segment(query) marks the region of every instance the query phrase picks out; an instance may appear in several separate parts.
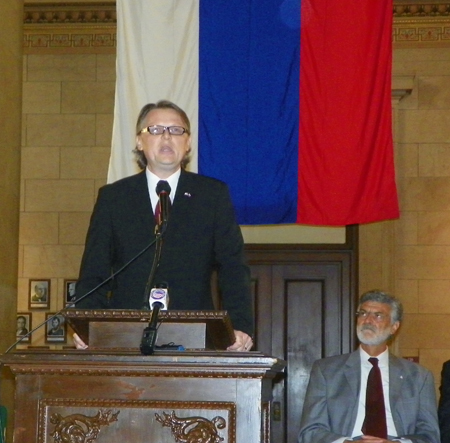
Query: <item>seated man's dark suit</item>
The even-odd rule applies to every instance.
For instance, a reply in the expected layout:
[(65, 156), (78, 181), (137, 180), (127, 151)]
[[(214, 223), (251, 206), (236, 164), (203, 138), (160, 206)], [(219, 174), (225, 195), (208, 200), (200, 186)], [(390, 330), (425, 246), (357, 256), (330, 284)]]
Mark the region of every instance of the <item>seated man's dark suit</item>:
[[(169, 287), (169, 310), (205, 310), (214, 309), (211, 293), (211, 277), (213, 270), (217, 269), (224, 310), (228, 311), (235, 329), (251, 334), (253, 330), (249, 269), (245, 261), (243, 250), (243, 241), (226, 184), (217, 180), (182, 170), (163, 240), (161, 260), (154, 279), (155, 284), (166, 282)], [(155, 238), (155, 222), (150, 199), (145, 171), (101, 188), (92, 216), (76, 290), (77, 297), (84, 295), (135, 256)], [(146, 285), (153, 261), (155, 248), (153, 246), (116, 276), (114, 280), (80, 302), (77, 307), (90, 308), (141, 309)], [(111, 290), (111, 297), (106, 295)]]
[(438, 413), (439, 419), (439, 423), (441, 434), (441, 443), (450, 443), (450, 361), (446, 361), (443, 365), (441, 375), (440, 396)]
[[(352, 353), (336, 356), (316, 361), (313, 366), (304, 404), (298, 443), (330, 443), (339, 438), (351, 436), (356, 420), (360, 393), (361, 375), (360, 350)], [(389, 359), (389, 399), (394, 423), (398, 434), (397, 438), (406, 438), (415, 443), (440, 443), (439, 431), (437, 423), (437, 408), (434, 383), (431, 372), (417, 364), (390, 354)]]

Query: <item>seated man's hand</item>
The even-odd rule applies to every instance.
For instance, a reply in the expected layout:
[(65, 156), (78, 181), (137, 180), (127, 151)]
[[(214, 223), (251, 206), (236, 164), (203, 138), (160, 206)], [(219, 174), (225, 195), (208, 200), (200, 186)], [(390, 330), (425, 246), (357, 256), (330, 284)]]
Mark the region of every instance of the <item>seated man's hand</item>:
[(235, 343), (227, 348), (227, 350), (232, 351), (248, 351), (252, 348), (253, 344), (253, 341), (251, 337), (247, 334), (241, 331), (235, 330), (234, 331), (236, 340)]

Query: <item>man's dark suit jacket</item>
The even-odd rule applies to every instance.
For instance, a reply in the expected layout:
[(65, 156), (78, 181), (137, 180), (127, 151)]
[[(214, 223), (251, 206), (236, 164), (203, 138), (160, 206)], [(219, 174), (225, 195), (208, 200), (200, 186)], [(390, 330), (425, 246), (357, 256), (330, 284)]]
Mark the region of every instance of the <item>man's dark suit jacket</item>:
[[(238, 226), (227, 185), (221, 181), (182, 170), (163, 240), (161, 259), (154, 280), (155, 284), (166, 282), (169, 288), (169, 310), (207, 310), (214, 309), (211, 292), (211, 276), (214, 269), (218, 269), (219, 283), (224, 309), (228, 310), (234, 329), (253, 334), (253, 319), (250, 296), (250, 283), (249, 270), (244, 257), (242, 234)], [(76, 288), (77, 297), (83, 296), (138, 254), (155, 238), (155, 222), (150, 199), (145, 171), (105, 186), (100, 189), (88, 232), (78, 282)], [(146, 285), (153, 261), (155, 248), (153, 246), (123, 270), (111, 281), (76, 305), (81, 308), (142, 309)], [(113, 293), (107, 298), (108, 290)]]
[[(359, 349), (353, 353), (335, 356), (316, 361), (313, 366), (304, 403), (298, 443), (330, 443), (342, 437), (348, 437), (352, 435), (357, 416), (361, 378), (361, 370), (360, 353)], [(437, 414), (437, 407), (433, 375), (429, 370), (413, 362), (389, 354), (389, 399), (393, 420), (398, 434), (397, 438), (409, 439), (414, 443), (440, 443)]]
[(450, 443), (450, 361), (446, 361), (443, 365), (441, 375), (440, 396), (438, 413), (439, 417), (439, 423), (441, 435), (441, 443)]

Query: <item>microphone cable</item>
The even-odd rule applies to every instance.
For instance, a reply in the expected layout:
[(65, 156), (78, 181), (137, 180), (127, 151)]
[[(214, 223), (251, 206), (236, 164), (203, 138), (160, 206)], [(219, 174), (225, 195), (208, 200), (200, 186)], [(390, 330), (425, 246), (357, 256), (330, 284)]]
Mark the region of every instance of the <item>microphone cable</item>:
[(22, 336), (7, 349), (4, 354), (8, 353), (25, 339), (37, 330), (49, 322), (54, 318), (59, 315), (67, 308), (73, 308), (76, 304), (90, 295), (114, 278), (144, 253), (158, 241), (158, 236), (142, 249), (142, 250), (106, 279), (82, 296), (74, 301), (68, 304), (63, 308), (58, 311), (43, 322)]

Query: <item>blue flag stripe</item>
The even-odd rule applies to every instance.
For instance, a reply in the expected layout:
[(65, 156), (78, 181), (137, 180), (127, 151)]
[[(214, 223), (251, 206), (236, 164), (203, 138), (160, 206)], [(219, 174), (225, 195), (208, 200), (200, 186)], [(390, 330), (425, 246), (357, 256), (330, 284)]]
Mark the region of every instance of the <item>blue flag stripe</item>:
[(295, 223), (297, 214), (298, 162), (300, 11), (299, 0), (272, 0), (243, 2), (239, 0), (200, 0), (199, 70), (199, 172), (223, 180), (229, 185), (240, 224), (264, 224)]

